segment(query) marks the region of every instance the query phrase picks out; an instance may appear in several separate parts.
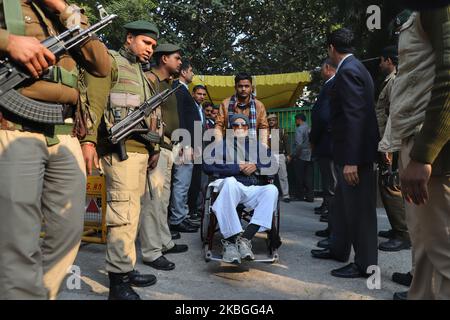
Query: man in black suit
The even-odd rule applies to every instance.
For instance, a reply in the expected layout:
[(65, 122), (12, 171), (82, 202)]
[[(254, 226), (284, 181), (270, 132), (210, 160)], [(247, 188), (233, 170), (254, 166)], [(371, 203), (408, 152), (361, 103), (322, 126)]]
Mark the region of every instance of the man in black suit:
[[(180, 157), (175, 162), (173, 168), (172, 187), (170, 205), (170, 228), (175, 231), (192, 233), (197, 231), (198, 223), (188, 219), (187, 218), (189, 211), (187, 208), (193, 206), (188, 201), (188, 195), (192, 183), (200, 185), (200, 178), (196, 179), (197, 174), (194, 174), (194, 168), (201, 165), (194, 165), (193, 152), (196, 146), (195, 140), (195, 135), (202, 135), (202, 130), (203, 112), (199, 109), (198, 104), (189, 91), (188, 85), (191, 83), (194, 75), (191, 64), (188, 60), (183, 59), (179, 79), (173, 82), (173, 87), (179, 86), (180, 82), (183, 86), (176, 93), (178, 115), (180, 129), (184, 129), (190, 134), (190, 138), (176, 146), (179, 150)], [(201, 169), (197, 168), (198, 174), (201, 174)], [(195, 87), (194, 93), (201, 88)], [(202, 87), (206, 96), (206, 90)], [(200, 136), (200, 144), (200, 148), (202, 140)], [(200, 186), (196, 189), (199, 190)]]
[(338, 65), (337, 71), (331, 91), (331, 121), (333, 152), (333, 156), (337, 177), (337, 185), (331, 222), (332, 227), (330, 249), (319, 250), (311, 252), (315, 257), (333, 259), (344, 262), (348, 261), (352, 245), (355, 252), (355, 262), (338, 269), (331, 271), (332, 276), (348, 278), (368, 277), (367, 268), (378, 263), (377, 240), (376, 191), (376, 175), (374, 169), (374, 164), (377, 158), (377, 147), (379, 139), (379, 134), (374, 105), (374, 88), (373, 81), (369, 73), (359, 60), (352, 55), (353, 32), (344, 28), (332, 32), (328, 40), (328, 53), (332, 62)]
[[(325, 81), (315, 104), (313, 108), (311, 117), (312, 123), (310, 135), (310, 139), (313, 157), (319, 166), (321, 177), (323, 197), (323, 202), (321, 206), (315, 209), (317, 214), (328, 215), (331, 201), (335, 195), (336, 177), (332, 157), (331, 130), (330, 120), (331, 118), (330, 95), (330, 91), (332, 87), (336, 71), (336, 67), (329, 58), (323, 64), (321, 70), (321, 76)], [(325, 230), (318, 231), (316, 235), (329, 238), (329, 227)], [(329, 242), (323, 239), (321, 247), (323, 247), (324, 241)]]

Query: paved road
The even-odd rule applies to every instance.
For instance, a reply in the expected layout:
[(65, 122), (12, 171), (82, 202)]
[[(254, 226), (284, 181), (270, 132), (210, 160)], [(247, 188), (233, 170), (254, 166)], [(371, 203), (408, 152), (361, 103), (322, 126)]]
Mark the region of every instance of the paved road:
[[(204, 262), (199, 234), (182, 234), (182, 238), (176, 242), (189, 244), (189, 252), (166, 256), (177, 265), (174, 271), (158, 271), (142, 264), (138, 257), (137, 269), (143, 273), (155, 273), (159, 281), (152, 287), (135, 289), (143, 299), (237, 299), (263, 299), (391, 299), (393, 292), (407, 289), (392, 282), (389, 278), (394, 271), (408, 272), (410, 265), (410, 251), (406, 250), (396, 253), (379, 252), (379, 261), (381, 272), (381, 290), (368, 290), (365, 279), (341, 279), (330, 276), (330, 270), (344, 265), (335, 261), (313, 259), (309, 252), (320, 238), (315, 237), (314, 232), (327, 226), (323, 223), (318, 222), (318, 216), (314, 214), (313, 209), (319, 202), (314, 203), (296, 202), (282, 203), (281, 235), (283, 243), (279, 251), (281, 261), (277, 264), (268, 264), (247, 262), (237, 266), (212, 261), (208, 263)], [(104, 265), (105, 245), (88, 244), (82, 246), (75, 262), (81, 269), (81, 289), (68, 290), (64, 283), (59, 299), (107, 299), (108, 281)], [(379, 229), (387, 229), (389, 225), (383, 208), (378, 210)], [(263, 239), (255, 239), (254, 247), (263, 248)]]

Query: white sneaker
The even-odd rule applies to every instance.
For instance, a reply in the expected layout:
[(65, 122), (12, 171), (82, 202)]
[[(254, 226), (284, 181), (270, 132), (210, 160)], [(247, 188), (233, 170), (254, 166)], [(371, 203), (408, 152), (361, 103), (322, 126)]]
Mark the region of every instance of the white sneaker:
[(221, 240), (223, 247), (223, 255), (222, 259), (224, 262), (231, 263), (235, 263), (240, 264), (241, 262), (240, 253), (239, 253), (237, 244), (229, 242), (229, 241), (223, 239)]
[(252, 247), (251, 240), (249, 240), (245, 238), (239, 237), (237, 241), (238, 248), (241, 259), (250, 260), (255, 260), (254, 255), (251, 249), (252, 249)]

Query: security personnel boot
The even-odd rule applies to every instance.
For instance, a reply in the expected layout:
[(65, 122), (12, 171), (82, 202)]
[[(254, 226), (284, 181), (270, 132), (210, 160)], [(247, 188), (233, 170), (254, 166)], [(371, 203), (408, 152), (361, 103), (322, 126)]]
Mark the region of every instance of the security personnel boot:
[(138, 270), (134, 270), (130, 272), (129, 272), (128, 276), (129, 276), (131, 286), (140, 287), (145, 287), (153, 285), (157, 282), (157, 279), (155, 275), (149, 274), (140, 274)]
[(108, 272), (110, 284), (108, 300), (141, 300), (138, 294), (131, 288), (130, 279), (128, 275), (130, 273), (116, 273)]

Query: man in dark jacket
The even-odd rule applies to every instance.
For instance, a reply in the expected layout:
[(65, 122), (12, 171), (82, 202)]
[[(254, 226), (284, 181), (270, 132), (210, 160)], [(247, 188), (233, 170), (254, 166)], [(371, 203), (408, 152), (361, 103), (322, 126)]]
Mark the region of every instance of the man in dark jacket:
[[(329, 211), (330, 203), (335, 194), (336, 178), (332, 157), (331, 130), (330, 117), (331, 119), (330, 95), (330, 91), (332, 87), (336, 71), (336, 65), (333, 64), (329, 58), (322, 64), (321, 75), (325, 82), (321, 90), (318, 98), (313, 108), (311, 117), (312, 123), (310, 135), (310, 139), (312, 150), (312, 155), (319, 166), (321, 177), (323, 196), (323, 204), (319, 207), (315, 208), (316, 214), (328, 215)], [(319, 231), (316, 235), (327, 237), (329, 236), (329, 227), (325, 230)]]
[(377, 147), (379, 139), (379, 135), (374, 106), (374, 90), (373, 81), (368, 71), (352, 54), (353, 32), (345, 28), (333, 31), (328, 40), (328, 50), (331, 61), (338, 65), (337, 71), (331, 91), (331, 121), (333, 152), (333, 156), (337, 177), (337, 186), (331, 221), (331, 247), (322, 251), (316, 250), (312, 251), (313, 257), (335, 259), (343, 262), (348, 261), (352, 245), (355, 252), (355, 262), (331, 272), (332, 276), (349, 278), (364, 277), (368, 275), (368, 267), (378, 264), (377, 235), (376, 197), (376, 177), (374, 169), (374, 164), (377, 158)]
[[(230, 120), (234, 133), (234, 137), (230, 137), (217, 143), (212, 151), (205, 150), (205, 157), (203, 167), (205, 173), (218, 176), (217, 187), (220, 191), (212, 207), (217, 219), (220, 230), (224, 237), (222, 241), (223, 247), (223, 261), (230, 263), (240, 263), (242, 259), (254, 260), (254, 256), (251, 247), (251, 240), (257, 232), (271, 229), (273, 214), (277, 207), (278, 191), (273, 184), (262, 185), (262, 176), (276, 174), (278, 170), (277, 166), (272, 167), (276, 162), (270, 155), (270, 151), (255, 139), (248, 138), (249, 120), (245, 114), (234, 114)], [(254, 213), (248, 227), (243, 231), (236, 208), (238, 204), (242, 204), (247, 208), (253, 209)]]

